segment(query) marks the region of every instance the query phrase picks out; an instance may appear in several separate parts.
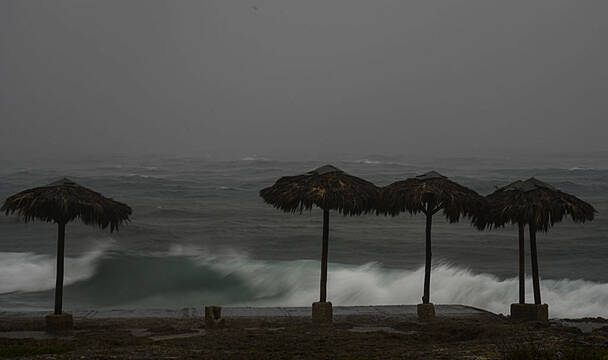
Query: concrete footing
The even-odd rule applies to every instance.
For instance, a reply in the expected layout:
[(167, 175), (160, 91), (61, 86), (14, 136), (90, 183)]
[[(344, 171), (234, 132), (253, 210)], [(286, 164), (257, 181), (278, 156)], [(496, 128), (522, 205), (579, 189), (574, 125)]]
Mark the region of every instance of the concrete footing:
[(533, 321), (548, 322), (548, 304), (523, 304), (515, 303), (511, 305), (511, 319), (517, 321)]
[(205, 322), (206, 328), (212, 329), (215, 328), (222, 328), (225, 324), (225, 320), (221, 316), (221, 306), (205, 306)]
[(331, 324), (333, 321), (333, 310), (331, 302), (316, 302), (312, 304), (312, 320), (313, 324)]
[(67, 332), (73, 329), (73, 318), (71, 314), (67, 313), (63, 313), (61, 314), (51, 314), (46, 316), (45, 319), (46, 327), (46, 331), (50, 333), (58, 333)]
[(421, 321), (430, 321), (434, 319), (435, 317), (435, 309), (433, 304), (431, 303), (426, 304), (422, 303), (424, 304), (418, 304), (417, 306), (417, 310), (418, 320)]

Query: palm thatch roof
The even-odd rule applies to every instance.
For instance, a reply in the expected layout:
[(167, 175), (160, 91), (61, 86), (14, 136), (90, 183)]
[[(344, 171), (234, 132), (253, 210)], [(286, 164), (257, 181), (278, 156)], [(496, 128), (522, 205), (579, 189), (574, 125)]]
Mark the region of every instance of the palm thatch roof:
[(350, 175), (331, 165), (326, 165), (317, 169), (301, 175), (280, 177), (273, 186), (261, 190), (260, 195), (265, 202), (286, 212), (301, 212), (305, 210), (309, 210), (315, 205), (324, 210), (335, 210), (345, 215), (357, 215), (375, 210), (379, 192), (378, 188), (372, 183), (357, 177)]
[(588, 203), (574, 196), (558, 190), (552, 186), (534, 178), (524, 181), (517, 181), (499, 189), (486, 197), (489, 203), (489, 209), (485, 216), (478, 219), (474, 224), (480, 229), (503, 226), (508, 223), (516, 224), (533, 225), (537, 230), (545, 232), (556, 223), (561, 221), (568, 214), (574, 222), (593, 221), (596, 210)]
[(116, 230), (121, 223), (129, 221), (132, 210), (127, 205), (103, 196), (94, 191), (79, 185), (65, 178), (45, 186), (25, 190), (8, 198), (0, 209), (0, 212), (4, 212), (8, 215), (16, 212), (20, 216), (27, 222), (37, 219), (48, 222), (66, 223), (79, 218), (86, 225), (98, 225), (101, 229), (110, 226), (111, 231)]
[(382, 188), (379, 212), (395, 216), (402, 212), (407, 212), (411, 214), (424, 213), (430, 216), (442, 209), (449, 222), (457, 222), (461, 216), (476, 217), (484, 211), (486, 203), (484, 198), (472, 190), (456, 183), (434, 171), (396, 182)]

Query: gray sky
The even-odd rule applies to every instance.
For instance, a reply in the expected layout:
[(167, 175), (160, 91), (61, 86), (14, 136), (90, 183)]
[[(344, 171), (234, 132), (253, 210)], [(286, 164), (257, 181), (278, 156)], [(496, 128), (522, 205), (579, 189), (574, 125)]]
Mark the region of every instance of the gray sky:
[(312, 154), (353, 153), (442, 155), (534, 151), (572, 151), (607, 150), (608, 125), (608, 1), (421, 0), (417, 1), (323, 0), (179, 1), (0, 0), (0, 157), (66, 156), (70, 154), (219, 154), (227, 156), (307, 157)]

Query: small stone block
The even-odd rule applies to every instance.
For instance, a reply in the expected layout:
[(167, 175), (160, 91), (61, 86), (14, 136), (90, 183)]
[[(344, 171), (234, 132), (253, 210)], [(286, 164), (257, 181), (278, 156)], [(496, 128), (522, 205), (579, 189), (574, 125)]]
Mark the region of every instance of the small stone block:
[(430, 321), (434, 319), (435, 317), (435, 309), (433, 304), (431, 303), (426, 304), (422, 303), (424, 304), (418, 304), (417, 306), (417, 310), (418, 320), (421, 321)]
[(222, 328), (225, 324), (225, 320), (221, 316), (221, 306), (205, 306), (205, 324), (207, 328)]
[(67, 313), (60, 314), (50, 314), (45, 317), (46, 327), (46, 331), (50, 333), (58, 333), (67, 332), (73, 329), (73, 318), (71, 314)]
[(548, 322), (548, 304), (523, 304), (515, 303), (511, 305), (511, 319), (517, 321), (531, 321)]
[(331, 324), (333, 321), (333, 310), (331, 302), (316, 302), (312, 304), (312, 320), (313, 324)]

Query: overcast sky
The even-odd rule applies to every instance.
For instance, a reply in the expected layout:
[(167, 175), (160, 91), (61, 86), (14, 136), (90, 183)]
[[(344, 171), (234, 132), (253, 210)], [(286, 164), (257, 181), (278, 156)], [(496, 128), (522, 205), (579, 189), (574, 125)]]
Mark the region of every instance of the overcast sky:
[(556, 150), (565, 151), (608, 150), (608, 1), (400, 0), (320, 0), (178, 1), (0, 0), (0, 158), (102, 154), (253, 155), (280, 158), (351, 152), (361, 154), (421, 154), (444, 155)]

